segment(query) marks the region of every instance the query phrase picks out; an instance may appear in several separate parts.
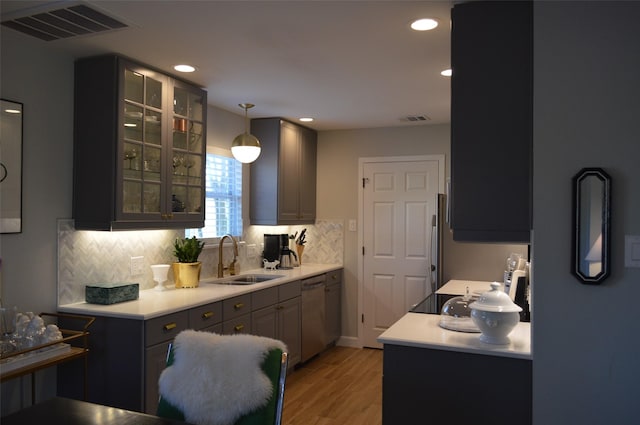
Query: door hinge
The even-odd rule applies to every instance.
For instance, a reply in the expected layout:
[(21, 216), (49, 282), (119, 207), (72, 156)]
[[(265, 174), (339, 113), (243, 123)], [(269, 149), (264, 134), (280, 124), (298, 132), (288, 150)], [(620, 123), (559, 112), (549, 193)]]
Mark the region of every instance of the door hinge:
[(369, 182), (369, 178), (362, 178), (362, 187), (365, 188), (366, 184), (367, 183)]
[(362, 254), (364, 257), (365, 253), (365, 248), (366, 247), (362, 246)]
[(364, 314), (362, 314), (361, 317), (361, 322), (364, 323)]

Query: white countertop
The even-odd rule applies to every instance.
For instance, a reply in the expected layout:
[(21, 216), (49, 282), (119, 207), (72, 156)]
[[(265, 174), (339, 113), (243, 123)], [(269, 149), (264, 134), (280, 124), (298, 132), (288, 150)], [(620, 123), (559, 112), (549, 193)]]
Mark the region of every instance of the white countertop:
[(451, 280), (439, 288), (436, 292), (438, 294), (452, 295), (461, 296), (466, 294), (466, 288), (468, 287), (471, 294), (477, 293), (478, 295), (491, 290), (490, 284), (493, 282), (483, 281), (457, 280)]
[(267, 274), (280, 275), (284, 277), (250, 285), (219, 285), (211, 282), (221, 281), (229, 278), (229, 275), (221, 279), (211, 279), (201, 280), (198, 288), (185, 288), (177, 289), (168, 283), (166, 284), (167, 290), (161, 291), (150, 289), (140, 291), (138, 300), (128, 301), (116, 304), (108, 305), (91, 304), (83, 302), (58, 306), (58, 311), (68, 313), (95, 315), (123, 318), (146, 320), (240, 295), (275, 286), (292, 281), (342, 268), (341, 264), (304, 264), (289, 270), (272, 270), (257, 269), (244, 271), (239, 275), (248, 274)]
[(509, 345), (497, 345), (485, 343), (479, 340), (480, 333), (472, 333), (458, 332), (445, 329), (439, 326), (440, 316), (432, 314), (408, 313), (378, 337), (378, 342), (385, 344), (417, 347), (422, 348), (464, 352), (468, 353), (526, 359), (532, 359), (530, 342), (531, 334), (530, 323), (520, 322), (509, 336), (511, 341)]

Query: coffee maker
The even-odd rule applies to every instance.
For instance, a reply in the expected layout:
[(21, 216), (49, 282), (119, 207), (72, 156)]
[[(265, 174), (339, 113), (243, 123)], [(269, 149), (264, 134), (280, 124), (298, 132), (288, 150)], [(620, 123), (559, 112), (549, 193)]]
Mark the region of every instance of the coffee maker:
[(263, 258), (269, 262), (279, 260), (278, 268), (283, 269), (292, 269), (295, 264), (294, 259), (297, 260), (297, 257), (295, 253), (289, 249), (289, 234), (264, 234), (264, 245)]

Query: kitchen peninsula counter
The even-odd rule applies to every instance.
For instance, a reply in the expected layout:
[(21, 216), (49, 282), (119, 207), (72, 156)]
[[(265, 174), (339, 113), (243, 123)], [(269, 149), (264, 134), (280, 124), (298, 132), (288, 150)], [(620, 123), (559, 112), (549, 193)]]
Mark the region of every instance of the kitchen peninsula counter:
[(470, 333), (453, 331), (439, 327), (440, 316), (435, 314), (408, 313), (379, 336), (378, 341), (386, 345), (397, 345), (477, 354), (525, 359), (531, 359), (531, 351), (530, 336), (531, 330), (530, 323), (520, 322), (509, 336), (511, 342), (507, 345), (497, 345), (485, 343), (479, 340), (480, 333)]
[(408, 313), (379, 336), (378, 341), (384, 344), (383, 369), (383, 423), (395, 424), (422, 423), (427, 417), (430, 423), (490, 423), (494, 425), (531, 425), (532, 362), (529, 323), (520, 322), (509, 336), (512, 341), (507, 345), (494, 345), (481, 342), (478, 333), (464, 333), (444, 329), (439, 326), (440, 315), (431, 314)]
[(58, 306), (58, 311), (67, 313), (82, 314), (128, 319), (147, 320), (241, 295), (276, 286), (289, 282), (340, 269), (344, 266), (340, 264), (304, 264), (289, 270), (278, 269), (274, 270), (254, 269), (240, 273), (240, 275), (253, 274), (283, 276), (268, 281), (247, 285), (214, 284), (236, 276), (227, 276), (223, 278), (211, 278), (201, 280), (198, 288), (186, 288), (176, 289), (171, 282), (165, 282), (166, 291), (157, 291), (153, 289), (141, 290), (139, 294), (139, 299), (116, 304), (106, 305), (93, 304), (82, 302)]

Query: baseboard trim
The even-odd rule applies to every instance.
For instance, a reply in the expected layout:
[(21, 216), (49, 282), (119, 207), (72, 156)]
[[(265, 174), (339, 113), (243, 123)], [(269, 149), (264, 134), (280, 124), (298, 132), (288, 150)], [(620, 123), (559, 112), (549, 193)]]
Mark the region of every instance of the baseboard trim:
[(349, 347), (354, 348), (362, 348), (362, 346), (359, 341), (360, 340), (356, 337), (349, 337), (341, 336), (336, 343), (337, 346)]

